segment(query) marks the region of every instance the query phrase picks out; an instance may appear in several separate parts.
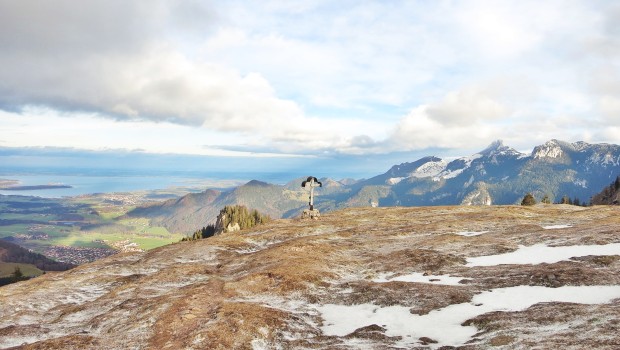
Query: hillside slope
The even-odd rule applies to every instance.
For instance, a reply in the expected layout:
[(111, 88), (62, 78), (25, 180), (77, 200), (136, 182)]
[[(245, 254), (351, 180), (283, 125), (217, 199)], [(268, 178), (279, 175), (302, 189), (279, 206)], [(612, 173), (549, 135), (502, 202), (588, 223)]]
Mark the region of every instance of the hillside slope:
[(618, 176), (614, 182), (607, 186), (600, 192), (592, 197), (591, 201), (593, 205), (616, 205), (620, 204), (620, 176)]
[[(63, 272), (0, 288), (0, 349), (23, 344), (19, 349), (135, 349), (382, 349), (458, 347), (462, 349), (596, 348), (617, 349), (620, 345), (620, 233), (620, 207), (585, 208), (561, 205), (533, 206), (505, 206), (398, 208), (357, 208), (328, 213), (319, 220), (278, 220), (250, 231), (231, 233), (203, 240), (173, 244), (147, 252), (119, 254)], [(492, 256), (512, 252), (523, 254)]]
[[(169, 200), (162, 203), (156, 203), (136, 208), (126, 215), (130, 217), (145, 217), (151, 220), (151, 225), (166, 227), (169, 231), (190, 234), (200, 228), (214, 223), (220, 210), (228, 205), (242, 205), (260, 212), (274, 218), (289, 217), (299, 215), (307, 205), (308, 192), (300, 187), (301, 180), (295, 187), (293, 181), (285, 186), (275, 185), (253, 180), (229, 191), (222, 192), (210, 190), (194, 194), (189, 194), (178, 199)], [(317, 189), (320, 198), (316, 202), (323, 206), (329, 199), (321, 195), (340, 191), (336, 185), (332, 184), (324, 189)]]
[(56, 261), (48, 258), (43, 255), (28, 250), (16, 244), (0, 239), (0, 262), (30, 264), (41, 270), (50, 271), (64, 271), (74, 267), (76, 265)]

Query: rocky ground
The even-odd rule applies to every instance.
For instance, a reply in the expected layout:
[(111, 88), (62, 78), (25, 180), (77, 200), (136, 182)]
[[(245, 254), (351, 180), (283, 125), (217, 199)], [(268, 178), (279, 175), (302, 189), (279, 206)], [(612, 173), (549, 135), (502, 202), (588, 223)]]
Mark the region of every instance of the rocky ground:
[[(319, 220), (277, 220), (249, 231), (234, 232), (203, 240), (173, 244), (146, 252), (122, 253), (60, 273), (49, 273), (35, 279), (0, 288), (0, 348), (41, 349), (485, 349), (550, 349), (620, 349), (620, 254), (614, 250), (620, 242), (620, 207), (585, 208), (562, 205), (528, 207), (509, 206), (397, 208), (355, 208), (322, 215)], [(479, 267), (477, 257), (514, 252), (537, 246), (553, 249), (521, 254), (527, 258), (550, 258), (562, 251), (561, 247), (596, 246), (595, 253), (569, 253), (553, 262), (493, 264)]]

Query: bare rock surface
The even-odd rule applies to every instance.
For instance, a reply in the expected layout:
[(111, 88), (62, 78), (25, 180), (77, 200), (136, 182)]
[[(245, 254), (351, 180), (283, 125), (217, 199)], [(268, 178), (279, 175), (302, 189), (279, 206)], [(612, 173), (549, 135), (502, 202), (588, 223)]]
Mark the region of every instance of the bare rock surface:
[[(60, 273), (49, 273), (40, 277), (0, 288), (0, 348), (39, 349), (446, 349), (547, 349), (620, 348), (620, 296), (614, 288), (620, 288), (620, 254), (574, 256), (551, 263), (467, 266), (471, 258), (512, 252), (541, 243), (549, 247), (607, 245), (620, 243), (620, 207), (583, 208), (561, 205), (528, 207), (515, 206), (394, 208), (355, 208), (325, 214), (318, 220), (278, 220), (262, 226), (197, 241), (177, 243), (146, 252), (122, 253)], [(553, 301), (536, 302), (516, 310), (510, 307), (498, 310), (489, 307), (488, 295), (512, 292), (520, 300), (519, 287), (547, 293), (572, 291), (588, 286), (587, 295), (599, 289), (609, 294), (601, 301)], [(467, 311), (478, 307), (483, 311), (449, 326), (466, 331), (461, 338), (443, 336), (450, 332), (439, 315), (460, 308)], [(444, 282), (442, 276), (448, 276), (457, 283)], [(426, 321), (419, 326), (408, 319)], [(426, 275), (428, 281), (413, 280)]]

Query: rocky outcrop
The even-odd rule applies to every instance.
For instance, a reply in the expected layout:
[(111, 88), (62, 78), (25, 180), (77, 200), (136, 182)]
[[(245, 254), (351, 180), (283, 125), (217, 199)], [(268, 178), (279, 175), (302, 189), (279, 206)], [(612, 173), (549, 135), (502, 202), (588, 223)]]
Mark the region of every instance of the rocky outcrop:
[(216, 220), (215, 229), (215, 233), (216, 235), (228, 232), (233, 232), (241, 230), (240, 226), (238, 222), (231, 222), (230, 218), (228, 218), (225, 211), (221, 211)]
[(491, 196), (488, 191), (486, 184), (481, 182), (476, 184), (476, 186), (474, 190), (467, 194), (461, 203), (463, 205), (492, 205), (492, 200)]

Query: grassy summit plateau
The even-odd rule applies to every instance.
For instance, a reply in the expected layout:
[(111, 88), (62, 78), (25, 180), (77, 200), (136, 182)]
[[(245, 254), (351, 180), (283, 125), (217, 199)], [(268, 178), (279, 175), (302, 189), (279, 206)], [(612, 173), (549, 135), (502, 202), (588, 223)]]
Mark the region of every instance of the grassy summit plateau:
[[(401, 349), (451, 348), (468, 349), (590, 348), (611, 349), (620, 348), (620, 255), (614, 250), (620, 243), (620, 207), (576, 207), (561, 204), (529, 207), (510, 206), (387, 208), (354, 208), (328, 213), (317, 220), (281, 219), (253, 229), (190, 242), (177, 243), (145, 252), (120, 253), (61, 273), (50, 273), (34, 279), (0, 288), (0, 348), (43, 349)], [(484, 265), (478, 257), (509, 253), (499, 266), (492, 257)], [(534, 257), (558, 261), (529, 263)]]

